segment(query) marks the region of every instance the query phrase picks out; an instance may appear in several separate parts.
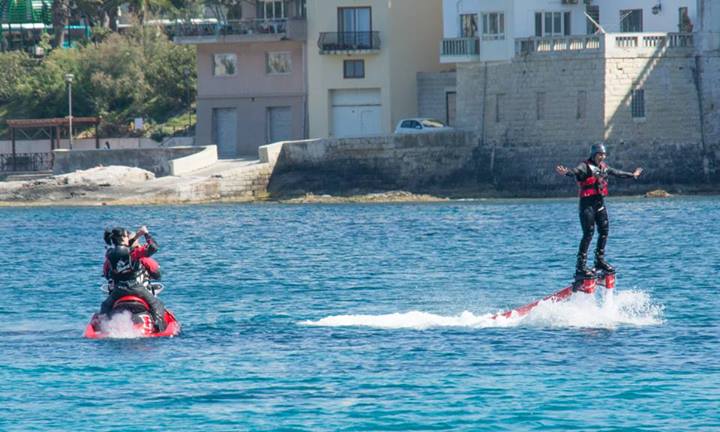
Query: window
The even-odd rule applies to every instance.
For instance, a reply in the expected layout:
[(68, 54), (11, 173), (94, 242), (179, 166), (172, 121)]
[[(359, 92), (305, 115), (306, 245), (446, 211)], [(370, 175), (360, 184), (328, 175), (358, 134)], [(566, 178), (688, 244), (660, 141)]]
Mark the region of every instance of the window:
[(298, 17), (306, 18), (307, 16), (307, 9), (306, 0), (296, 0), (295, 2), (296, 8), (295, 12), (295, 16)]
[(586, 118), (587, 93), (583, 90), (579, 90), (577, 96), (577, 108), (576, 119), (582, 119)]
[(600, 13), (598, 5), (586, 5), (586, 13), (589, 18), (586, 18), (586, 31), (589, 36), (596, 33), (600, 30), (597, 24), (601, 23), (600, 22)]
[(632, 91), (631, 105), (632, 117), (635, 118), (645, 118), (645, 110), (644, 89), (636, 89)]
[(497, 94), (496, 97), (495, 117), (495, 121), (498, 123), (502, 121), (503, 119), (503, 108), (504, 94)]
[(344, 60), (343, 68), (344, 72), (343, 75), (345, 79), (357, 79), (365, 77), (365, 66), (364, 60)]
[(236, 54), (222, 53), (218, 54), (214, 54), (213, 59), (213, 76), (232, 76), (236, 75), (237, 69), (237, 58)]
[(257, 0), (256, 10), (258, 18), (267, 19), (282, 19), (287, 18), (288, 4), (287, 0)]
[(504, 13), (486, 13), (482, 15), (483, 21), (483, 39), (488, 40), (499, 40), (505, 38), (504, 19)]
[(413, 120), (406, 120), (401, 123), (401, 128), (410, 129), (422, 129), (422, 125), (417, 121)]
[(346, 8), (338, 8), (338, 32), (342, 33), (359, 32), (372, 32), (371, 11), (371, 7), (359, 7), (355, 8), (351, 7)]
[(620, 10), (620, 32), (642, 32), (643, 28), (642, 9), (635, 9), (631, 10)]
[(291, 73), (291, 56), (290, 52), (268, 52), (266, 55), (266, 73), (271, 75), (282, 74), (287, 74)]
[(571, 33), (570, 16), (570, 12), (535, 12), (535, 33), (536, 37), (570, 35)]
[(455, 91), (447, 91), (446, 94), (446, 124), (449, 126), (455, 126), (456, 116), (456, 103), (457, 95)]
[(348, 7), (346, 8), (338, 8), (338, 42), (342, 45), (350, 45), (362, 49), (368, 49), (373, 47), (372, 31), (371, 8), (367, 7), (358, 7), (356, 8)]
[(477, 14), (460, 14), (461, 26), (461, 37), (466, 38), (470, 38), (477, 37)]
[(545, 103), (546, 93), (544, 92), (537, 92), (536, 95), (536, 120), (543, 120), (545, 116)]

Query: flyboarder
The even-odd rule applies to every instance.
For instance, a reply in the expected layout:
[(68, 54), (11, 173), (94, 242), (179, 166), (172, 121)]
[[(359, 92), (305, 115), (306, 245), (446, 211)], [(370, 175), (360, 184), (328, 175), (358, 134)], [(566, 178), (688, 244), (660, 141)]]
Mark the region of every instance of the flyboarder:
[(597, 225), (599, 236), (596, 247), (594, 268), (609, 274), (614, 273), (615, 269), (605, 261), (605, 250), (609, 229), (608, 215), (604, 202), (604, 197), (608, 195), (608, 176), (613, 176), (621, 178), (637, 178), (643, 173), (643, 168), (637, 168), (631, 173), (612, 168), (604, 162), (607, 156), (606, 148), (603, 143), (592, 145), (590, 157), (573, 169), (560, 165), (556, 167), (557, 173), (564, 176), (575, 176), (579, 186), (579, 215), (583, 233), (577, 257), (575, 278), (581, 279), (594, 277), (594, 272), (586, 266), (587, 254), (594, 232), (594, 226)]

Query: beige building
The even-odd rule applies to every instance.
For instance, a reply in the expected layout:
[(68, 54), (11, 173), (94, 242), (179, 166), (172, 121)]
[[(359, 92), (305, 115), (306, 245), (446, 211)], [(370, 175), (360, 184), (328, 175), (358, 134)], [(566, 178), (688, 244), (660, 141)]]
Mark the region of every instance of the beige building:
[(442, 39), (442, 0), (307, 0), (308, 29), (308, 63), (309, 137), (349, 137), (392, 133), (398, 119), (417, 116), (417, 93), (416, 76), (418, 72), (439, 72), (442, 67), (439, 60), (439, 43)]
[(175, 29), (174, 39), (176, 43), (197, 46), (198, 75), (196, 145), (217, 144), (219, 157), (232, 158), (245, 155), (256, 156), (258, 147), (270, 142), (306, 138), (308, 134), (307, 122), (306, 35), (305, 0), (259, 0), (255, 2), (239, 1), (233, 10), (224, 10), (215, 18), (194, 21)]

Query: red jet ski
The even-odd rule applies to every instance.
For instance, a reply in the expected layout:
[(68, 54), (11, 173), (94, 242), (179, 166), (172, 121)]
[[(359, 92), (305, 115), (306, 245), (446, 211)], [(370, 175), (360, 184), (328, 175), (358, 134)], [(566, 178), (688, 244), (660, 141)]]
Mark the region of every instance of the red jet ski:
[[(94, 339), (140, 337), (170, 337), (177, 336), (180, 332), (181, 326), (171, 311), (166, 310), (164, 318), (166, 325), (164, 331), (160, 332), (155, 328), (149, 306), (145, 300), (136, 296), (129, 295), (120, 298), (116, 301), (108, 317), (101, 317), (99, 313), (95, 313), (92, 317), (84, 332), (84, 337)], [(158, 295), (164, 287), (159, 283), (151, 283), (149, 288), (154, 295)], [(107, 292), (106, 284), (102, 289)]]

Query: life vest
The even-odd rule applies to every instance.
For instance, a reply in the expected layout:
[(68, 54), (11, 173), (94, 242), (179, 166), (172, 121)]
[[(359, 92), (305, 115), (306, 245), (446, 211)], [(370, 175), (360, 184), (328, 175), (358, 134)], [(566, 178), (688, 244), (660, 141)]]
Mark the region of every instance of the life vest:
[(593, 196), (597, 195), (606, 196), (608, 195), (608, 166), (602, 161), (599, 166), (592, 163), (589, 160), (585, 162), (589, 169), (590, 174), (586, 179), (578, 182), (579, 190), (579, 195), (581, 198)]

